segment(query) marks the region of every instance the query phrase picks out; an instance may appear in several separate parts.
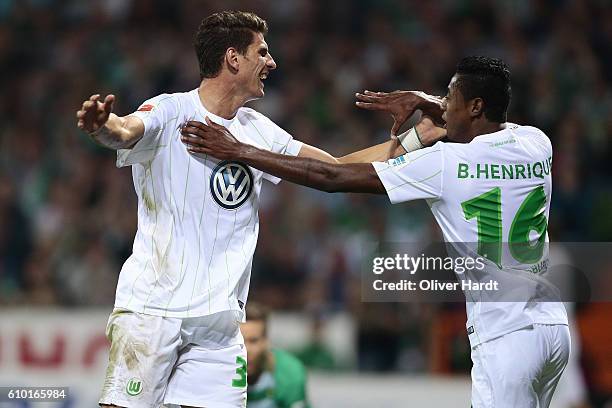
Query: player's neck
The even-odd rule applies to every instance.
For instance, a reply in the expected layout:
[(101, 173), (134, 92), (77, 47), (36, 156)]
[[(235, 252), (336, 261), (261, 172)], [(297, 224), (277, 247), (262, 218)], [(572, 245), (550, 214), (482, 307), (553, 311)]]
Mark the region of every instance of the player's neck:
[(239, 92), (235, 88), (231, 83), (229, 84), (220, 78), (215, 78), (203, 80), (200, 85), (198, 91), (200, 101), (206, 110), (213, 114), (226, 119), (232, 119), (236, 114), (239, 108), (243, 106), (246, 101), (245, 97)]
[(493, 133), (505, 129), (507, 123), (492, 122), (484, 120), (476, 121), (472, 123), (470, 134), (470, 142), (474, 138), (481, 135)]

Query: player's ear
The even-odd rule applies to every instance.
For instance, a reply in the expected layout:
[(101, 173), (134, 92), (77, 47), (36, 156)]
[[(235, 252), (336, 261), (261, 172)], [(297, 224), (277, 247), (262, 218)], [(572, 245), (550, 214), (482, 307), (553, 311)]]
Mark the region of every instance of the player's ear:
[(238, 52), (235, 48), (231, 47), (226, 50), (225, 57), (225, 62), (229, 70), (233, 73), (237, 73), (239, 69), (239, 65)]
[(470, 115), (471, 117), (475, 117), (480, 116), (483, 112), (484, 106), (484, 102), (482, 98), (478, 97), (473, 99), (472, 99), (469, 104)]

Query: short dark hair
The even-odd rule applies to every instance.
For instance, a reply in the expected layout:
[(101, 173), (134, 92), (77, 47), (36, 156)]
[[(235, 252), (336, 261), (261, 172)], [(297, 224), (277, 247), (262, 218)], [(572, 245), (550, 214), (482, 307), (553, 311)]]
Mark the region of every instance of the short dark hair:
[(470, 56), (462, 59), (457, 66), (456, 70), (457, 78), (457, 85), (463, 96), (466, 101), (479, 97), (483, 99), (484, 103), (483, 113), (488, 120), (501, 123), (506, 121), (507, 117), (507, 112), (511, 97), (510, 72), (509, 68), (503, 61), (499, 59), (481, 56)]
[(253, 13), (238, 11), (224, 11), (207, 16), (201, 23), (196, 34), (194, 47), (198, 58), (201, 79), (206, 78), (213, 78), (219, 75), (226, 50), (231, 47), (236, 48), (239, 53), (244, 55), (253, 40), (254, 33), (267, 34), (268, 27), (266, 21)]
[(255, 302), (249, 302), (246, 307), (246, 318), (247, 322), (254, 321), (259, 321), (263, 322), (264, 326), (264, 335), (267, 335), (267, 325), (269, 313), (269, 309), (265, 306), (259, 303)]

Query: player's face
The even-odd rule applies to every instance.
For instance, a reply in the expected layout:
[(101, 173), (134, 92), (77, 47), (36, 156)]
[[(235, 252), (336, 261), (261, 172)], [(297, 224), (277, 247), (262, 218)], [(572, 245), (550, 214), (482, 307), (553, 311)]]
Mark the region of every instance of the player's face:
[(250, 100), (261, 98), (264, 96), (264, 85), (263, 81), (267, 79), (268, 73), (276, 68), (276, 64), (269, 52), (267, 44), (264, 39), (263, 34), (259, 33), (255, 33), (253, 37), (253, 41), (249, 46), (244, 56), (241, 56), (240, 71), (241, 81), (247, 94), (247, 99)]
[(268, 347), (268, 341), (265, 332), (264, 322), (260, 321), (248, 321), (245, 323), (241, 324), (241, 330), (247, 350), (247, 376), (257, 377), (264, 369)]
[(448, 87), (448, 92), (443, 101), (443, 113), (442, 118), (446, 121), (447, 138), (452, 141), (460, 142), (467, 138), (471, 121), (469, 113), (469, 107), (457, 85), (457, 75), (454, 75)]

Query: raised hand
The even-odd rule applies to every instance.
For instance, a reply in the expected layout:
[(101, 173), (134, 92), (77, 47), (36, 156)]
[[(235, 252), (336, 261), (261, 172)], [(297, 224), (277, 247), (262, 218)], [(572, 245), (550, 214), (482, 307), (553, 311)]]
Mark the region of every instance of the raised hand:
[(442, 99), (419, 91), (372, 92), (367, 90), (362, 93), (356, 93), (356, 106), (370, 110), (384, 111), (390, 113), (394, 120), (393, 126), (391, 130), (391, 135), (396, 135), (401, 127), (414, 113), (418, 109), (422, 110), (437, 122), (441, 114), (441, 107)]
[(195, 153), (202, 153), (211, 155), (221, 160), (238, 159), (240, 148), (245, 146), (234, 137), (224, 126), (216, 124), (206, 117), (206, 124), (198, 121), (189, 121), (181, 128), (182, 140), (187, 146), (188, 151)]
[(92, 133), (97, 131), (107, 122), (111, 112), (112, 112), (115, 100), (115, 96), (111, 94), (106, 96), (102, 103), (100, 100), (100, 94), (96, 94), (91, 96), (88, 100), (84, 101), (80, 110), (76, 114), (78, 127), (88, 133)]

